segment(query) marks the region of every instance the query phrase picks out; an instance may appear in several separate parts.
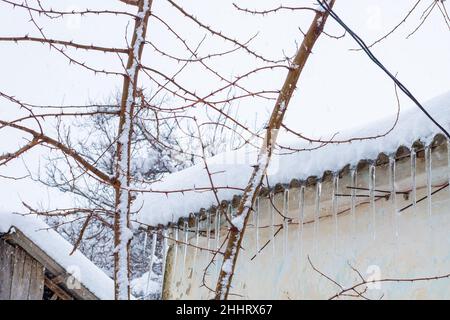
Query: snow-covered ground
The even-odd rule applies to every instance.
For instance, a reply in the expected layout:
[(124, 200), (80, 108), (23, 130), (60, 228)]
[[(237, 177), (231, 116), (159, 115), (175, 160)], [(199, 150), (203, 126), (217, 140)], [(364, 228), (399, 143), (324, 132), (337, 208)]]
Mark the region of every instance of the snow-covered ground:
[(14, 229), (18, 229), (36, 245), (68, 272), (79, 281), (90, 291), (102, 300), (110, 300), (114, 299), (114, 282), (104, 272), (88, 259), (77, 249), (71, 256), (70, 253), (74, 247), (61, 236), (38, 217), (29, 215), (25, 216), (11, 213), (0, 212), (0, 234), (14, 232)]
[[(269, 180), (272, 186), (276, 183), (287, 183), (294, 179), (305, 179), (311, 176), (321, 176), (325, 170), (338, 171), (348, 164), (355, 165), (362, 159), (376, 159), (379, 153), (383, 152), (387, 154), (395, 152), (399, 146), (410, 146), (418, 139), (428, 144), (440, 130), (418, 109), (414, 107), (401, 112), (397, 125), (389, 134), (375, 140), (364, 140), (341, 144), (330, 144), (312, 151), (305, 151), (275, 156), (272, 161), (268, 173)], [(150, 225), (165, 224), (203, 208), (208, 208), (212, 205), (217, 204), (213, 192), (206, 189), (195, 191), (195, 189), (207, 188), (211, 187), (208, 176), (203, 163), (170, 175), (161, 181), (152, 185), (153, 192), (140, 193), (134, 203), (134, 208), (139, 211), (136, 217), (137, 221)], [(224, 187), (245, 188), (252, 171), (251, 166), (255, 164), (257, 150), (248, 148), (224, 153), (207, 160), (210, 171), (214, 173), (212, 177), (216, 187)], [(340, 133), (333, 140), (345, 140), (349, 138), (373, 136), (382, 134), (391, 128), (395, 120), (395, 115), (366, 126)], [(450, 91), (444, 94), (424, 103), (427, 110), (444, 128), (450, 128)], [(282, 146), (288, 145), (298, 149), (315, 147), (308, 142), (296, 138), (296, 142), (281, 141)], [(220, 189), (218, 193), (221, 200), (230, 200), (233, 195), (242, 193), (238, 190), (228, 189)], [(175, 192), (178, 190), (191, 190), (193, 191)], [(332, 137), (321, 137), (326, 140)]]

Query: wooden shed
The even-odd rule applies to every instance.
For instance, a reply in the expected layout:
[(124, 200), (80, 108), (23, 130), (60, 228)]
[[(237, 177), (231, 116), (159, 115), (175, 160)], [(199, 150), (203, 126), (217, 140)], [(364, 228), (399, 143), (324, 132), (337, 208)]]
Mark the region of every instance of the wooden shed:
[(48, 226), (37, 218), (20, 216), (16, 215), (11, 219), (13, 215), (0, 213), (0, 300), (89, 300), (112, 299), (113, 289), (113, 281), (77, 250), (71, 255), (71, 245), (53, 230), (48, 230)]

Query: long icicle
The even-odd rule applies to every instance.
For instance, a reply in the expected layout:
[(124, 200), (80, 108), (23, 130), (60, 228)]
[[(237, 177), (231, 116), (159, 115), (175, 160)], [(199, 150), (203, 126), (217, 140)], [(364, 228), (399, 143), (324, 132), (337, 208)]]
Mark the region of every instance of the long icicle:
[(193, 268), (193, 273), (195, 273), (196, 269), (197, 259), (198, 253), (199, 241), (200, 229), (199, 231), (200, 220), (199, 216), (195, 216), (195, 227), (194, 225), (195, 231), (195, 247), (194, 251)]
[(399, 214), (397, 209), (396, 188), (395, 184), (396, 178), (396, 161), (395, 156), (390, 156), (389, 159), (389, 170), (390, 190), (391, 204), (393, 209), (394, 227), (395, 233), (395, 237), (398, 238), (399, 236)]
[(376, 238), (376, 207), (375, 198), (376, 178), (376, 168), (374, 164), (369, 165), (369, 186), (370, 200), (370, 204), (372, 219), (372, 232), (373, 240), (377, 239)]
[[(271, 223), (271, 234), (272, 250), (272, 254), (274, 260), (275, 258), (276, 249), (275, 244), (275, 211), (273, 207), (272, 203), (270, 203), (270, 207)], [(272, 200), (273, 198), (273, 193), (269, 194), (269, 198), (270, 196)]]
[(356, 194), (357, 180), (356, 182), (357, 173), (356, 168), (352, 168), (351, 171), (351, 210), (352, 230), (352, 240), (355, 241), (356, 237)]
[[(215, 226), (216, 230), (215, 234), (216, 240), (216, 250), (217, 252), (220, 248), (220, 237), (221, 219), (220, 210), (217, 210), (216, 217)], [(220, 271), (220, 263), (219, 258), (220, 260), (220, 254), (216, 255), (216, 274), (218, 275)]]
[(299, 255), (298, 260), (299, 260), (298, 264), (299, 274), (298, 278), (299, 280), (299, 284), (301, 295), (303, 292), (304, 286), (302, 282), (302, 274), (303, 246), (303, 241), (304, 223), (304, 219), (305, 197), (305, 187), (303, 184), (300, 188), (299, 201), (299, 206), (298, 219), (299, 225), (298, 229)]
[(314, 256), (318, 256), (317, 255), (319, 248), (319, 244), (318, 246), (319, 241), (320, 223), (320, 210), (321, 190), (321, 186), (322, 186), (320, 181), (317, 181), (316, 185), (315, 200), (314, 222)]
[(144, 298), (145, 301), (146, 299), (149, 295), (148, 290), (149, 292), (149, 285), (151, 280), (151, 276), (153, 271), (154, 258), (156, 250), (157, 237), (157, 233), (155, 232), (152, 237), (152, 243), (151, 252), (149, 258), (149, 268), (146, 287)]
[(207, 226), (206, 225), (207, 241), (207, 249), (210, 250), (210, 245), (211, 227), (211, 212), (209, 211), (208, 210), (206, 218), (206, 222)]
[(220, 210), (216, 210), (215, 225), (215, 238), (216, 250), (219, 249), (220, 245), (220, 229), (221, 221), (220, 223), (221, 218), (220, 213), (221, 212)]
[[(275, 210), (272, 204), (273, 200), (273, 194), (271, 191), (268, 196), (269, 196), (269, 208), (271, 229), (271, 234), (270, 238), (272, 250), (272, 261), (276, 261), (276, 257), (275, 234), (276, 231), (275, 226)], [(273, 283), (272, 288), (272, 292), (271, 296), (274, 297), (277, 292), (277, 283)], [(275, 272), (276, 270), (276, 263), (272, 264)]]
[(304, 218), (305, 198), (305, 187), (303, 184), (300, 188), (299, 201), (299, 209), (298, 216), (299, 226), (298, 231), (299, 251), (299, 259), (301, 262), (303, 255), (303, 242), (304, 222)]
[[(177, 270), (178, 257), (179, 239), (179, 226), (180, 225), (176, 224), (174, 229), (172, 230), (176, 233), (174, 235), (175, 240), (174, 247), (174, 265), (173, 270)], [(173, 272), (172, 275), (172, 280), (175, 276), (175, 272)]]
[(147, 246), (148, 238), (148, 234), (149, 233), (145, 232), (143, 246), (142, 250), (142, 254), (145, 256)]
[(283, 197), (283, 214), (285, 217), (283, 220), (283, 228), (284, 242), (283, 240), (284, 256), (286, 257), (288, 253), (289, 249), (289, 243), (288, 239), (289, 235), (289, 220), (288, 216), (289, 212), (289, 191), (287, 188), (284, 192)]
[(258, 255), (259, 253), (260, 248), (259, 237), (259, 224), (260, 206), (260, 200), (259, 196), (256, 200), (256, 204), (255, 205), (256, 209), (254, 212), (254, 217), (255, 235), (255, 249), (256, 253), (254, 254)]
[(166, 271), (167, 256), (168, 250), (168, 242), (169, 232), (167, 228), (164, 228), (162, 233), (163, 237), (163, 241), (162, 258), (162, 273), (161, 277), (163, 280), (165, 279)]
[(338, 198), (339, 197), (335, 195), (339, 192), (339, 173), (335, 173), (333, 176), (332, 200), (332, 210), (334, 225), (334, 248), (335, 254), (337, 254), (338, 248), (338, 239), (339, 235), (338, 220), (338, 206), (339, 208)]
[(182, 269), (184, 273), (186, 266), (187, 255), (189, 236), (189, 225), (187, 221), (185, 221), (184, 224), (184, 245), (183, 262), (183, 267)]
[(432, 213), (432, 166), (431, 149), (431, 145), (426, 147), (425, 152), (426, 173), (426, 177), (427, 203), (427, 211), (429, 216), (431, 217)]
[(413, 147), (411, 150), (411, 192), (413, 211), (415, 215), (417, 212), (417, 184), (416, 180), (417, 168), (417, 156), (416, 151)]

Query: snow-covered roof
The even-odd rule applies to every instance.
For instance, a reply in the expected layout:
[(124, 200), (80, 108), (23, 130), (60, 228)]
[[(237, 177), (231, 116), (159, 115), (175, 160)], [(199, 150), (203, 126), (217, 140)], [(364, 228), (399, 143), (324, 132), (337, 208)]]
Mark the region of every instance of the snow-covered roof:
[[(325, 171), (337, 172), (347, 165), (356, 165), (362, 159), (376, 159), (380, 153), (390, 154), (395, 153), (400, 146), (411, 147), (416, 140), (420, 139), (423, 143), (428, 144), (440, 130), (420, 111), (416, 107), (401, 111), (397, 125), (389, 134), (378, 139), (364, 140), (357, 140), (350, 143), (340, 144), (329, 144), (315, 150), (298, 152), (275, 156), (268, 171), (268, 176), (271, 186), (280, 183), (289, 183), (292, 179), (304, 180), (312, 176), (322, 176)], [(154, 183), (151, 189), (158, 192), (146, 192), (139, 194), (134, 204), (134, 208), (139, 209), (135, 220), (148, 225), (165, 224), (176, 221), (180, 218), (218, 204), (212, 190), (199, 189), (211, 187), (209, 178), (203, 162), (192, 167), (170, 175), (161, 181)], [(218, 155), (207, 160), (209, 170), (214, 173), (212, 177), (216, 187), (225, 187), (244, 188), (248, 181), (256, 159), (257, 149), (233, 151)], [(337, 140), (343, 140), (356, 137), (376, 136), (384, 133), (391, 128), (395, 119), (394, 115), (370, 125), (341, 133), (333, 138)], [(426, 109), (445, 128), (450, 128), (450, 91), (423, 104)], [(219, 200), (231, 200), (233, 196), (241, 194), (240, 190), (232, 189), (218, 189)], [(312, 147), (310, 142), (300, 141), (288, 144), (292, 147), (299, 149)], [(176, 190), (195, 190), (199, 191), (172, 192)]]
[(72, 255), (69, 255), (73, 248), (73, 246), (54, 230), (49, 227), (46, 223), (36, 216), (7, 213), (0, 212), (0, 234), (13, 233), (18, 230), (22, 233), (40, 249), (65, 270), (79, 281), (87, 289), (98, 298), (104, 300), (110, 300), (114, 299), (114, 284), (112, 279), (108, 277), (105, 273), (86, 257), (77, 249)]

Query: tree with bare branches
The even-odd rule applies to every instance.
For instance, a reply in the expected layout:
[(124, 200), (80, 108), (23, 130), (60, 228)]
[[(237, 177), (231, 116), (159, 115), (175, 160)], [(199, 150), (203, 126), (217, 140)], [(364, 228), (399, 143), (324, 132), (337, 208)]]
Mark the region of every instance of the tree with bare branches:
[[(83, 248), (82, 242), (86, 240), (97, 241), (105, 254), (101, 263), (113, 256), (116, 299), (129, 299), (133, 254), (146, 254), (146, 250), (139, 251), (146, 236), (157, 234), (160, 241), (164, 238), (162, 231), (164, 226), (148, 226), (135, 220), (133, 215), (141, 210), (133, 205), (138, 194), (150, 193), (167, 195), (172, 193), (211, 192), (220, 214), (229, 224), (228, 235), (222, 246), (216, 250), (209, 248), (196, 248), (212, 252), (211, 267), (219, 254), (224, 258), (214, 291), (215, 299), (228, 299), (249, 216), (261, 189), (266, 183), (266, 172), (275, 151), (294, 153), (317, 149), (329, 144), (342, 144), (360, 140), (380, 138), (390, 133), (397, 124), (399, 112), (392, 126), (385, 132), (372, 136), (359, 136), (346, 139), (310, 137), (286, 125), (285, 115), (316, 42), (322, 35), (336, 40), (350, 35), (373, 62), (383, 70), (395, 84), (397, 104), (400, 108), (397, 92), (398, 87), (421, 107), (410, 91), (371, 53), (370, 49), (391, 36), (416, 12), (423, 1), (416, 1), (399, 23), (368, 45), (333, 12), (334, 0), (321, 1), (315, 6), (281, 6), (264, 10), (248, 9), (234, 3), (234, 10), (261, 17), (278, 12), (307, 12), (315, 15), (308, 30), (300, 33), (304, 36), (293, 57), (272, 58), (252, 48), (256, 35), (243, 40), (230, 35), (207, 23), (177, 1), (164, 0), (174, 16), (161, 16), (153, 0), (121, 0), (124, 10), (100, 9), (66, 10), (47, 8), (40, 0), (19, 2), (12, 0), (0, 0), (1, 4), (13, 10), (22, 10), (28, 15), (33, 32), (19, 35), (0, 35), (0, 45), (44, 45), (75, 68), (94, 77), (116, 78), (121, 87), (118, 98), (104, 104), (92, 103), (81, 105), (48, 105), (25, 101), (0, 89), (0, 100), (16, 107), (17, 115), (0, 120), (0, 130), (14, 130), (25, 141), (20, 147), (0, 155), (0, 166), (4, 167), (35, 149), (44, 149), (50, 154), (45, 178), (39, 175), (35, 179), (49, 186), (74, 195), (78, 202), (72, 207), (41, 210), (23, 202), (27, 213), (36, 214), (53, 219), (53, 226), (67, 233), (75, 248)], [(42, 19), (56, 23), (65, 17), (91, 17), (100, 23), (106, 17), (126, 19), (129, 25), (122, 45), (110, 46), (72, 40), (68, 34), (65, 38), (49, 36), (41, 24)], [(249, 169), (251, 176), (245, 188), (216, 184), (214, 171), (209, 166), (208, 158), (228, 149), (237, 149), (248, 146), (258, 149), (257, 161)], [(153, 185), (168, 174), (193, 164), (202, 164), (208, 185), (160, 191)], [(256, 105), (274, 105), (262, 128), (249, 124), (233, 107), (250, 102)], [(421, 15), (419, 24), (407, 37), (412, 36), (423, 26), (432, 12), (438, 13), (448, 27), (449, 20), (444, 1), (433, 0)], [(222, 205), (220, 191), (225, 189), (243, 193), (236, 213), (233, 217)], [(254, 85), (249, 79), (270, 76), (275, 72), (287, 72), (282, 88), (270, 84)], [(283, 145), (277, 139), (280, 131), (312, 144), (310, 148), (299, 149)], [(95, 53), (117, 58), (118, 67), (98, 67), (88, 58)], [(342, 35), (332, 35), (323, 30), (330, 16), (344, 29)], [(152, 35), (153, 29), (164, 30), (164, 38), (174, 42), (173, 51)], [(187, 35), (173, 22), (180, 19), (195, 28), (196, 34)], [(233, 65), (237, 61), (244, 66), (234, 73), (217, 65)], [(197, 85), (194, 77), (204, 78), (208, 85)], [(164, 236), (178, 244), (184, 241)]]

